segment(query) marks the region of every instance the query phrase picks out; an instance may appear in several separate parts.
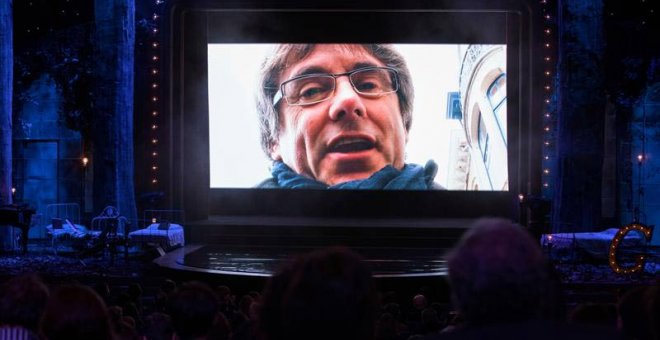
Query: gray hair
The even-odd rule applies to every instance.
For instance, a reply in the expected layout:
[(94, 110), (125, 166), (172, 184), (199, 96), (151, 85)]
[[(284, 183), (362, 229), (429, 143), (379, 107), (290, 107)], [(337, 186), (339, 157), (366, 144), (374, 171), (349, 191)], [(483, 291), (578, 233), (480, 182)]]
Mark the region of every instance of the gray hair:
[[(259, 119), (261, 138), (261, 145), (264, 151), (269, 157), (273, 147), (277, 144), (279, 137), (279, 130), (280, 118), (274, 103), (273, 99), (280, 86), (280, 76), (291, 66), (308, 56), (317, 44), (282, 44), (277, 47), (272, 55), (264, 61), (262, 66), (257, 97), (257, 108)], [(398, 72), (399, 82), (399, 89), (397, 93), (403, 124), (407, 132), (411, 128), (414, 92), (409, 70), (403, 57), (392, 45), (380, 44), (363, 44), (361, 45), (345, 45), (346, 48), (362, 47), (365, 51), (379, 60), (389, 67), (395, 68)]]

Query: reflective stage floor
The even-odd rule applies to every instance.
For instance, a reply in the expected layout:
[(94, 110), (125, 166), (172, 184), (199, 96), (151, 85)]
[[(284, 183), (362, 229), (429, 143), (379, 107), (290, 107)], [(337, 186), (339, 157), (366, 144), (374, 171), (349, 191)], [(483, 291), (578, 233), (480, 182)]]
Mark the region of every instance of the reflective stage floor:
[[(244, 246), (240, 247), (221, 245), (188, 245), (165, 254), (153, 261), (160, 266), (177, 270), (227, 275), (256, 276), (269, 276), (286, 260), (298, 254), (309, 252), (313, 248), (299, 247), (250, 247)], [(445, 276), (447, 272), (446, 263), (440, 250), (423, 248), (392, 248), (360, 247), (362, 248), (350, 248), (362, 255), (370, 266), (375, 277), (406, 277)]]

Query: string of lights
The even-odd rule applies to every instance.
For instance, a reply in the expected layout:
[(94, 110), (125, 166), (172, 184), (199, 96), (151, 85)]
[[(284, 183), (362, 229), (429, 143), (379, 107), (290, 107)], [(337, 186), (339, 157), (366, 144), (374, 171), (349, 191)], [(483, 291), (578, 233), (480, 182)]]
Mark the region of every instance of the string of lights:
[(159, 128), (162, 108), (161, 101), (161, 97), (162, 93), (161, 88), (162, 78), (160, 70), (161, 68), (161, 53), (162, 55), (160, 27), (161, 16), (163, 9), (164, 0), (154, 0), (153, 12), (150, 19), (152, 23), (149, 36), (150, 41), (149, 45), (150, 49), (149, 58), (151, 63), (150, 78), (150, 101), (150, 113), (151, 117), (150, 128), (150, 153), (151, 159), (149, 173), (151, 173), (151, 185), (154, 190), (159, 187), (159, 169), (160, 165), (159, 158)]
[(551, 178), (552, 157), (554, 144), (553, 142), (555, 134), (555, 120), (552, 103), (553, 85), (555, 80), (556, 64), (556, 29), (557, 25), (556, 16), (556, 3), (551, 0), (539, 0), (542, 18), (541, 25), (543, 41), (542, 57), (543, 83), (542, 99), (543, 121), (542, 119), (543, 133), (542, 158), (542, 190), (543, 196), (547, 198), (552, 196)]

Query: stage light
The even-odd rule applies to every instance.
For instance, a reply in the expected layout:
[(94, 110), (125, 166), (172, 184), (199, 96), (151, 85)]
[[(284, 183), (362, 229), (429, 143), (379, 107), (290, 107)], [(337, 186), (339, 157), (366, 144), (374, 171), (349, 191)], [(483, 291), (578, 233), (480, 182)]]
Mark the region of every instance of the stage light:
[(637, 156), (638, 163), (639, 161), (640, 163), (643, 162), (644, 159), (644, 155), (643, 154), (640, 154), (638, 155)]
[(520, 193), (518, 196), (519, 200), (521, 203), (523, 202), (525, 197), (524, 194)]
[(83, 157), (81, 161), (82, 161), (83, 166), (86, 167), (89, 161), (90, 160), (86, 157)]
[(157, 219), (156, 218), (152, 218), (151, 222), (153, 223), (151, 224), (155, 224), (157, 221)]
[(11, 190), (12, 195), (16, 195), (15, 194), (17, 190), (15, 187), (12, 187)]

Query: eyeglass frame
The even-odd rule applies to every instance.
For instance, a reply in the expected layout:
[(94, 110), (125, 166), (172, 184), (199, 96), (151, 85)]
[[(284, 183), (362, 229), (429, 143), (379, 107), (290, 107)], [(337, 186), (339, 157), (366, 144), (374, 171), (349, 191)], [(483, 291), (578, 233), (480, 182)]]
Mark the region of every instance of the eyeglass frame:
[[(361, 95), (374, 97), (397, 92), (400, 88), (398, 71), (396, 68), (385, 66), (369, 66), (342, 73), (320, 73), (304, 74), (289, 79), (281, 83), (273, 98), (273, 106), (277, 106), (280, 101), (283, 97), (289, 106), (304, 106), (316, 104), (328, 100), (334, 95), (336, 88), (336, 81), (338, 77), (344, 76), (348, 76), (351, 86), (355, 92)], [(328, 76), (333, 78), (334, 82), (332, 93), (325, 98), (314, 102), (299, 104), (290, 104), (286, 96), (283, 95), (284, 91), (284, 85), (292, 81), (305, 78), (314, 77), (316, 76)], [(374, 94), (364, 93), (359, 91), (351, 79), (351, 75), (363, 71), (367, 71), (370, 70), (387, 70), (393, 72), (394, 78), (395, 89), (391, 91)]]

